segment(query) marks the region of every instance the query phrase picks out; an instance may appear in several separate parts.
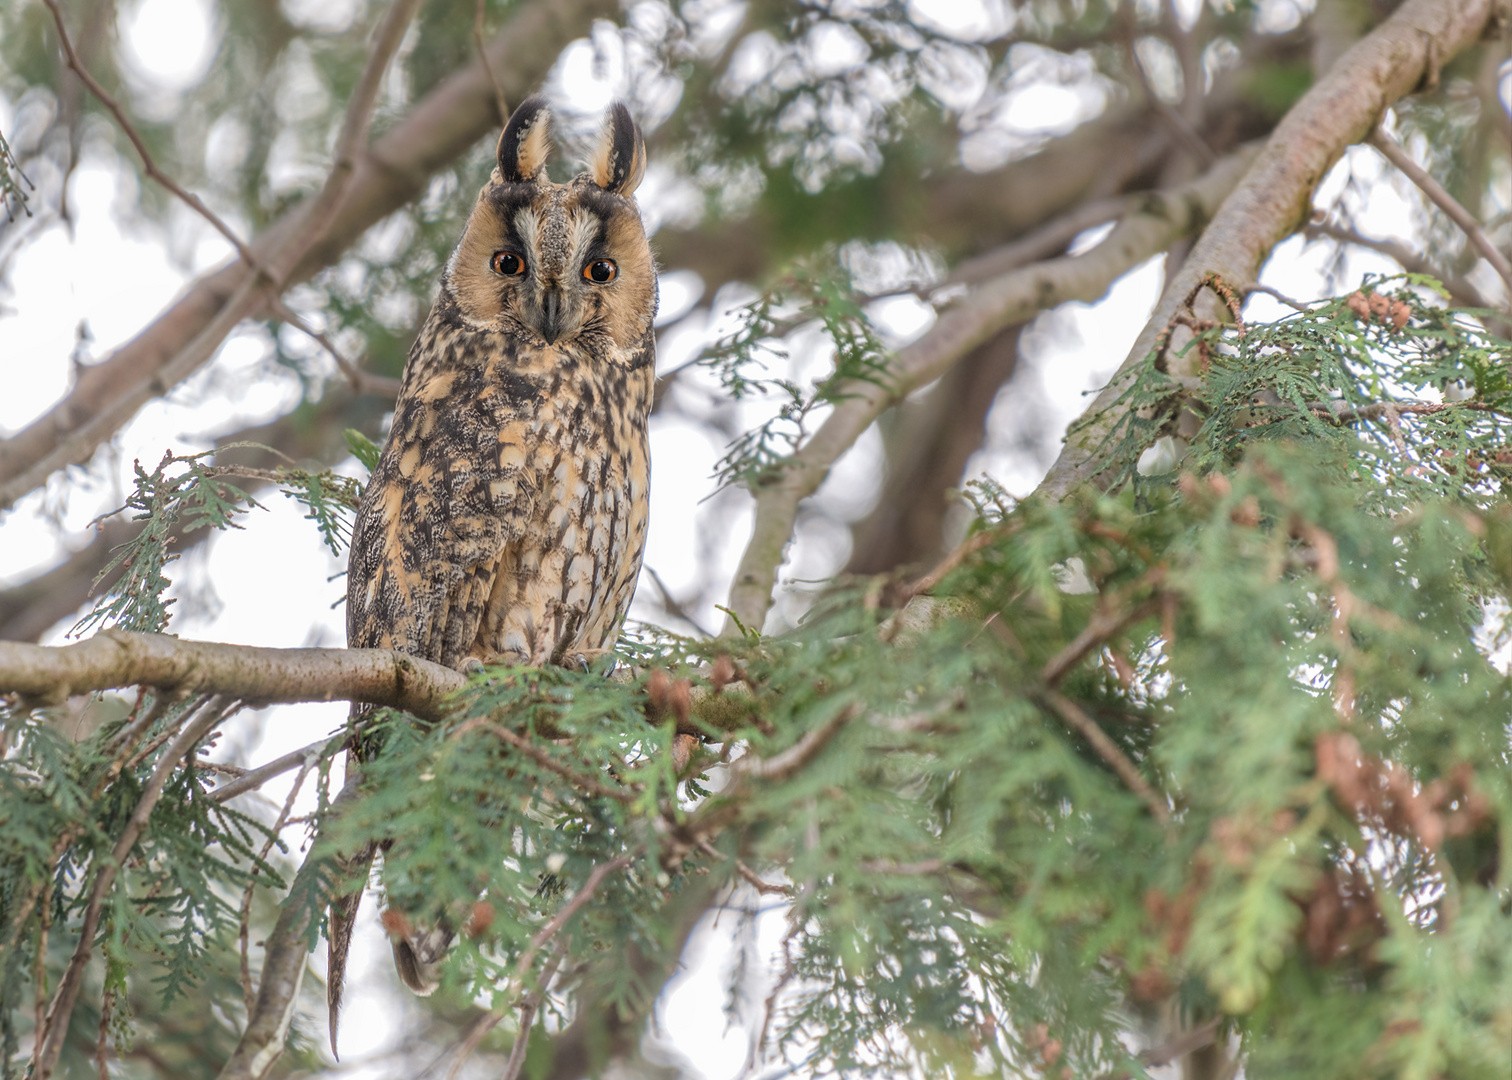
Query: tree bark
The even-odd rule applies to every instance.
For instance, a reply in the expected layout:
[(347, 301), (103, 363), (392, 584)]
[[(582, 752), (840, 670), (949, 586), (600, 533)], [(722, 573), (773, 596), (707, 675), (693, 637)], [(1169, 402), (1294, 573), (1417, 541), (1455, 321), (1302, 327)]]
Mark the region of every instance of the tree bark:
[(1314, 189), (1349, 146), (1366, 137), (1392, 103), (1437, 77), (1437, 67), (1477, 40), (1498, 19), (1508, 18), (1508, 0), (1408, 0), (1392, 17), (1346, 52), (1286, 115), (1243, 180), (1222, 205), (1165, 293), (1122, 366), (1084, 415), (1094, 418), (1071, 435), (1038, 492), (1048, 498), (1061, 499), (1082, 482), (1106, 483), (1107, 464), (1099, 459), (1100, 449), (1122, 413), (1114, 404), (1127, 386), (1132, 371), (1147, 357), (1185, 298), (1212, 272), (1241, 294), (1250, 288), (1273, 247), (1305, 222)]
[(945, 523), (951, 504), (945, 494), (960, 484), (968, 461), (984, 442), (987, 418), (999, 389), (1013, 376), (1018, 358), (1018, 331), (1012, 328), (976, 348), (947, 373), (923, 400), (901, 405), (884, 437), (888, 473), (876, 509), (853, 529), (853, 551), (845, 571), (852, 574), (867, 575), (938, 562), (945, 554)]

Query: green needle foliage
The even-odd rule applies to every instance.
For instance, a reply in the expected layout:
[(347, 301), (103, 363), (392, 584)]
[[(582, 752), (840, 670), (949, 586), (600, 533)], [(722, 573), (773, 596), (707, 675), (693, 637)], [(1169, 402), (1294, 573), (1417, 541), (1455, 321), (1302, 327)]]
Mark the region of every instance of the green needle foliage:
[[(814, 409), (843, 400), (846, 386), (859, 381), (883, 384), (887, 376), (887, 354), (866, 316), (862, 301), (830, 254), (825, 259), (801, 263), (784, 275), (775, 286), (732, 314), (737, 326), (698, 359), (717, 376), (726, 393), (734, 400), (755, 396), (771, 396), (779, 402), (776, 413), (764, 423), (736, 438), (715, 467), (721, 484), (757, 485), (774, 470), (782, 469), (786, 457), (799, 447), (809, 433), (807, 424)], [(820, 330), (833, 348), (829, 372), (809, 386), (767, 372), (784, 367), (789, 356), (781, 339), (803, 326)]]
[[(971, 490), (980, 517), (954, 569), (930, 595), (890, 609), (875, 582), (838, 583), (794, 633), (695, 641), (645, 629), (621, 642), (618, 671), (494, 668), (477, 673), (441, 724), (380, 710), (363, 720), (363, 793), (324, 821), (334, 851), (380, 845), (384, 917), (457, 931), (442, 994), (508, 1008), (551, 967), (580, 1008), (640, 1017), (671, 971), (686, 910), (762, 882), (789, 914), (773, 984), (760, 985), (762, 1050), (823, 1076), (1147, 1077), (1130, 1034), (1153, 1038), (1169, 1011), (1241, 1044), (1248, 1077), (1503, 1078), (1512, 1031), (1510, 684), (1500, 657), (1512, 580), (1512, 509), (1504, 492), (1508, 346), (1410, 281), (1313, 307), (1270, 325), (1198, 327), (1209, 375), (1199, 390), (1171, 377), (1154, 355), (1127, 392), (1139, 407), (1108, 448), (1110, 464), (1134, 476), (1134, 456), (1183, 411), (1199, 419), (1185, 470), (1113, 493), (1015, 503), (988, 482)], [(143, 706), (77, 743), (16, 702), (1, 770), (0, 913), (10, 1052), (27, 1029), (37, 974), (55, 980), (103, 855), (130, 813), (155, 755), (120, 747), (183, 722), (188, 706), (168, 706), (141, 730)], [(256, 824), (207, 800), (200, 772), (180, 769), (113, 891), (101, 926), (109, 994), (135, 1000), (135, 1015), (180, 1008), (190, 985), (237, 1013), (235, 982), (195, 977), (233, 968), (235, 895), (251, 881), (277, 889)], [(188, 496), (213, 476), (171, 489), (162, 469), (148, 476), (143, 513), (232, 517), (232, 494)], [(699, 744), (680, 773), (675, 751), (696, 734)]]

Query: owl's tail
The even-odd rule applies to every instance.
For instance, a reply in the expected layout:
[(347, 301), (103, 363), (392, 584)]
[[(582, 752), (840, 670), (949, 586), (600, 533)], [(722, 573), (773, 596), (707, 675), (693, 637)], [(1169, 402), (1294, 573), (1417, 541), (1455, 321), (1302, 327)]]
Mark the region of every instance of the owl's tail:
[(330, 1044), (333, 1054), (339, 1058), (337, 1043), (339, 1017), (347, 960), (356, 918), (377, 845), (369, 844), (352, 856), (334, 858), (333, 890), (329, 904), (328, 927), (328, 961), (327, 994)]

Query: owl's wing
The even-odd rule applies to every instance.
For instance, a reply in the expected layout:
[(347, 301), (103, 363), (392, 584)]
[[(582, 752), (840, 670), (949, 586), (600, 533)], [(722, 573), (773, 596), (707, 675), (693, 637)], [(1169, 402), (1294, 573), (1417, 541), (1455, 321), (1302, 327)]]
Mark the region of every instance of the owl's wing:
[(517, 402), (501, 401), (499, 388), (483, 386), (481, 376), (451, 369), (407, 386), (396, 408), (393, 430), (367, 490), (354, 527), (348, 585), (348, 642), (351, 647), (393, 648), (455, 668), (465, 660), (476, 639), (500, 558), (508, 542), (519, 534), (519, 522), (530, 497), (528, 485), (508, 482), (501, 448), (525, 438), (525, 424), (515, 420)]

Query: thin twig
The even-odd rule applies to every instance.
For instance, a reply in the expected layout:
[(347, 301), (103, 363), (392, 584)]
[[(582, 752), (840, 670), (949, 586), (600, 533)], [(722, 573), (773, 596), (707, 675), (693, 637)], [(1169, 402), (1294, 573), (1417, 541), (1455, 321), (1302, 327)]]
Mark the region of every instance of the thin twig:
[(402, 380), (392, 377), (373, 374), (365, 371), (345, 357), (326, 334), (313, 328), (297, 313), (288, 307), (281, 297), (273, 296), (270, 300), (270, 310), (279, 317), (322, 346), (331, 357), (355, 393), (396, 398), (402, 386)]
[(1163, 798), (1152, 789), (1131, 761), (1113, 741), (1081, 708), (1055, 690), (1043, 691), (1044, 700), (1053, 707), (1067, 724), (1081, 734), (1130, 789), (1146, 803), (1155, 819), (1163, 825), (1169, 824), (1169, 810)]
[[(790, 896), (795, 893), (791, 886), (767, 882), (739, 859), (735, 857), (733, 861), (737, 874), (762, 895), (779, 895)], [(700, 837), (697, 842), (699, 849), (712, 858), (723, 860), (724, 855), (706, 839)]]
[[(223, 802), (246, 792), (260, 787), (268, 781), (303, 765), (312, 753), (322, 751), (332, 743), (331, 738), (310, 744), (256, 768), (246, 771), (236, 779), (210, 792), (209, 797), (212, 801)], [(344, 732), (336, 738), (345, 739)]]
[(1084, 629), (1043, 667), (1040, 674), (1041, 681), (1048, 686), (1054, 687), (1074, 665), (1096, 648), (1128, 626), (1160, 609), (1161, 599), (1158, 595), (1132, 607), (1124, 606), (1129, 597), (1148, 588), (1157, 587), (1165, 579), (1166, 569), (1157, 566), (1148, 571), (1137, 580), (1116, 594), (1108, 596), (1095, 612)]
[(483, 35), (485, 8), (485, 0), (477, 0), (473, 30), (474, 44), (480, 64), (493, 90), (500, 125), (507, 123), (509, 115), (505, 94), (493, 70), (484, 45)]
[(110, 856), (97, 868), (94, 886), (82, 921), (78, 944), (60, 982), (47, 1016), (45, 1032), (38, 1032), (37, 1039), (42, 1045), (33, 1074), (36, 1080), (48, 1080), (66, 1041), (70, 1018), (82, 986), (85, 969), (91, 956), (105, 898), (132, 849), (145, 828), (173, 772), (222, 718), (233, 702), (221, 696), (203, 710), (194, 722), (185, 727), (160, 760)]
[(485, 730), (542, 767), (556, 774), (573, 786), (591, 795), (623, 802), (631, 801), (635, 796), (632, 790), (615, 789), (602, 784), (593, 778), (580, 775), (565, 766), (530, 741), (500, 725), (484, 720), (466, 722), (455, 732), (454, 737), (475, 729)]
[[(251, 1013), (255, 1005), (255, 992), (251, 979), (249, 960), (249, 928), (252, 900), (260, 867), (254, 863), (239, 905), (239, 949), (240, 977), (247, 1013)], [(258, 856), (258, 863), (266, 861), (282, 830), (287, 824), (295, 801), (309, 773), (317, 762), (325, 743), (304, 747), (300, 770), (275, 821), (269, 830), (267, 838)]]
[(549, 989), (549, 985), (566, 952), (567, 939), (557, 943), (552, 956), (543, 969), (536, 987), (527, 996), (520, 1009), (516, 1037), (501, 1080), (517, 1080), (524, 1065), (529, 1042), (530, 1031), (537, 1013)]
[(861, 714), (863, 707), (853, 702), (841, 708), (825, 722), (807, 732), (792, 746), (770, 758), (748, 756), (738, 759), (729, 767), (733, 778), (752, 777), (765, 780), (782, 781), (797, 773), (823, 749), (844, 726)]
[(1377, 125), (1368, 141), (1414, 183), (1425, 195), (1460, 227), (1476, 250), (1488, 261), (1504, 282), (1508, 298), (1508, 304), (1512, 304), (1512, 263), (1491, 241), (1475, 217), (1430, 174), (1417, 163), (1383, 126)]
[(533, 938), (516, 964), (516, 976), (523, 979), (541, 948), (553, 938), (580, 908), (591, 899), (604, 879), (611, 874), (631, 865), (635, 856), (625, 853), (595, 867), (581, 888)]
[(1325, 221), (1308, 225), (1303, 231), (1303, 236), (1309, 240), (1324, 238), (1374, 251), (1391, 259), (1408, 272), (1426, 274), (1439, 280), (1455, 300), (1463, 306), (1482, 308), (1493, 306), (1476, 285), (1429, 263), (1421, 254), (1397, 242), (1368, 237), (1353, 229)]
[(1017, 530), (1017, 521), (1011, 524), (982, 530), (968, 537), (946, 556), (935, 568), (902, 589), (900, 599), (903, 604), (917, 595), (930, 593), (947, 576), (973, 554)]
[(250, 251), (234, 231), (197, 196), (185, 189), (159, 168), (144, 142), (119, 104), (94, 78), (83, 65), (73, 45), (57, 0), (42, 0), (52, 15), (67, 65), (112, 115), (141, 158), (144, 170), (149, 177), (195, 211), (227, 239), (249, 266), (257, 265)]

